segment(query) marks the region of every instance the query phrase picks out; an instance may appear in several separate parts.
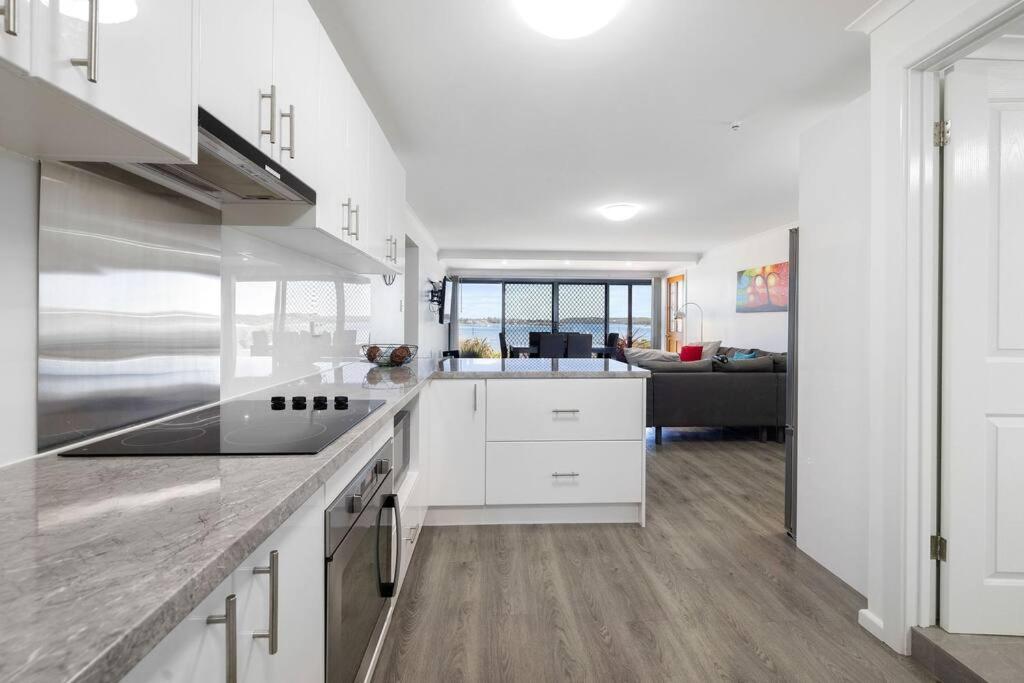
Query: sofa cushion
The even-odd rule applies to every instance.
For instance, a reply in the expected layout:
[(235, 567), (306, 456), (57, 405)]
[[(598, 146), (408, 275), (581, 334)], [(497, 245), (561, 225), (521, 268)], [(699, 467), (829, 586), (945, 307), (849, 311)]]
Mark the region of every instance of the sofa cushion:
[(759, 357), (757, 353), (755, 352), (744, 353), (740, 352), (735, 352), (732, 357), (733, 360), (745, 360), (754, 359)]
[(762, 373), (772, 373), (774, 370), (774, 363), (772, 358), (765, 356), (760, 358), (740, 359), (731, 359), (725, 363), (714, 361), (713, 366), (714, 371), (719, 372), (741, 373), (745, 372)]
[(651, 361), (679, 361), (679, 357), (678, 353), (671, 352), (654, 349), (626, 348), (624, 351), (626, 360), (628, 363), (636, 365)]
[(721, 346), (721, 341), (710, 341), (708, 342), (703, 342), (702, 345), (703, 348), (701, 358), (702, 360), (706, 359), (710, 359), (717, 355)]
[(711, 359), (688, 362), (672, 361), (648, 361), (641, 364), (642, 367), (654, 373), (708, 373), (712, 372), (713, 368)]
[(701, 360), (704, 347), (701, 345), (686, 345), (681, 348), (679, 356), (679, 360), (683, 362), (689, 362)]

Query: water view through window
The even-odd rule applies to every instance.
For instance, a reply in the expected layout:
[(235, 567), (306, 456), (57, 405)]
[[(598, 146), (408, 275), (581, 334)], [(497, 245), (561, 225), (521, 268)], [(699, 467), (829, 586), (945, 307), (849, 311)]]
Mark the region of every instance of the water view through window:
[(528, 346), (529, 332), (548, 332), (557, 331), (590, 334), (594, 346), (603, 346), (609, 332), (617, 333), (629, 345), (648, 348), (652, 344), (651, 287), (650, 282), (616, 281), (601, 282), (497, 281), (464, 280), (460, 284), (458, 301), (459, 347), (463, 357), (500, 357), (500, 333), (505, 330), (508, 346)]

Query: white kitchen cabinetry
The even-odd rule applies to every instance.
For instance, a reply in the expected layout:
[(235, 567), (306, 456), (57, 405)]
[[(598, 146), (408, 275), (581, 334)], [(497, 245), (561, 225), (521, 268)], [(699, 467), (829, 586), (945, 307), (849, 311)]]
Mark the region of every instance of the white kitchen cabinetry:
[(315, 177), (319, 161), (318, 120), (319, 104), (317, 82), (318, 76), (319, 42), (327, 39), (319, 20), (307, 0), (274, 0), (274, 20), (273, 77), (277, 92), (277, 119), (278, 133), (274, 156), (280, 163), (306, 182), (315, 185)]
[(194, 84), (194, 31), (198, 0), (137, 0), (131, 3), (49, 1), (32, 3), (31, 31), (32, 45), (31, 74), (132, 129), (140, 132), (184, 158), (194, 155), (196, 125), (196, 104)]
[[(219, 683), (226, 680), (228, 660), (227, 644), (231, 636), (231, 623), (208, 623), (208, 617), (227, 615), (228, 597), (234, 595), (232, 577), (229, 577), (208, 596), (180, 623), (138, 664), (122, 679), (122, 683), (194, 683), (200, 681), (212, 683)], [(240, 643), (237, 626), (238, 602), (234, 597), (236, 643)]]
[(271, 153), (271, 125), (277, 126), (277, 93), (272, 88), (274, 77), (274, 0), (206, 0), (201, 6), (200, 38), (201, 44), (200, 105), (227, 126), (267, 154)]
[[(42, 159), (163, 162), (185, 162), (194, 160), (196, 149), (197, 91), (197, 42), (198, 0), (138, 0), (132, 3), (93, 2), (0, 0), (6, 12), (0, 21), (0, 73), (0, 91), (4, 94), (0, 113), (0, 146), (31, 157)], [(3, 25), (10, 19), (7, 8), (16, 8), (12, 36)]]
[(29, 0), (0, 0), (0, 6), (3, 10), (3, 16), (0, 16), (0, 66), (4, 66), (18, 73), (27, 74), (30, 68), (31, 52), (30, 46), (31, 34), (30, 28), (31, 20), (31, 9)]
[(345, 153), (347, 142), (347, 105), (353, 89), (350, 85), (348, 74), (332, 43), (324, 38), (320, 44), (318, 88), (320, 95), (318, 126), (319, 163), (317, 173), (317, 226), (346, 242), (355, 241), (346, 228), (349, 216), (345, 205), (351, 194), (349, 186), (349, 162)]
[(484, 504), (485, 488), (485, 452), (487, 401), (485, 380), (444, 380), (433, 382), (430, 388), (430, 401), (437, 409), (431, 412), (430, 429), (430, 491), (429, 502), (431, 506), (478, 506)]
[[(129, 683), (213, 683), (225, 681), (228, 662), (227, 646), (231, 624), (206, 622), (208, 616), (226, 615), (228, 595), (233, 596), (237, 680), (244, 683), (279, 683), (287, 681), (322, 681), (324, 674), (324, 491), (323, 486), (277, 530), (187, 617), (170, 632), (123, 680)], [(270, 637), (253, 637), (256, 632), (269, 635), (274, 626), (271, 620), (271, 553), (277, 551), (277, 653), (270, 654)]]
[[(239, 681), (246, 683), (279, 683), (285, 681), (323, 681), (324, 643), (324, 495), (322, 487), (253, 553), (234, 573), (234, 586), (239, 600)], [(272, 567), (275, 562), (277, 571), (276, 652), (271, 652), (274, 625), (271, 620), (271, 603), (274, 596)]]
[(406, 206), (406, 176), (405, 171), (397, 156), (389, 146), (388, 150), (389, 174), (389, 193), (388, 218), (390, 249), (388, 256), (389, 262), (401, 273), (404, 269), (405, 262)]

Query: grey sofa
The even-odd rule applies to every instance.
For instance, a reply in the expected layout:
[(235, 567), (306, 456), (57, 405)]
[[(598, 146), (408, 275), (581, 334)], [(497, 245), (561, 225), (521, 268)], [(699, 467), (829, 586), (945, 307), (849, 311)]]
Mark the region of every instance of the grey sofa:
[[(653, 373), (647, 384), (647, 426), (656, 428), (656, 443), (661, 443), (663, 427), (760, 427), (761, 438), (766, 439), (769, 428), (781, 439), (786, 421), (786, 354), (726, 347), (721, 347), (719, 354), (726, 357), (726, 362), (705, 360), (688, 363), (673, 361), (650, 361), (639, 364)], [(750, 361), (732, 359), (737, 352), (755, 353), (758, 357)]]

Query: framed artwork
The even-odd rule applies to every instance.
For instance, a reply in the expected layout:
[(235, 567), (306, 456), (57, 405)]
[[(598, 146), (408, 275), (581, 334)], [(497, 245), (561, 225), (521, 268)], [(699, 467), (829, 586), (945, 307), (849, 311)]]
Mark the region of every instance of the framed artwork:
[(783, 262), (774, 264), (742, 270), (737, 273), (736, 313), (781, 312), (788, 311), (789, 301), (789, 262)]

